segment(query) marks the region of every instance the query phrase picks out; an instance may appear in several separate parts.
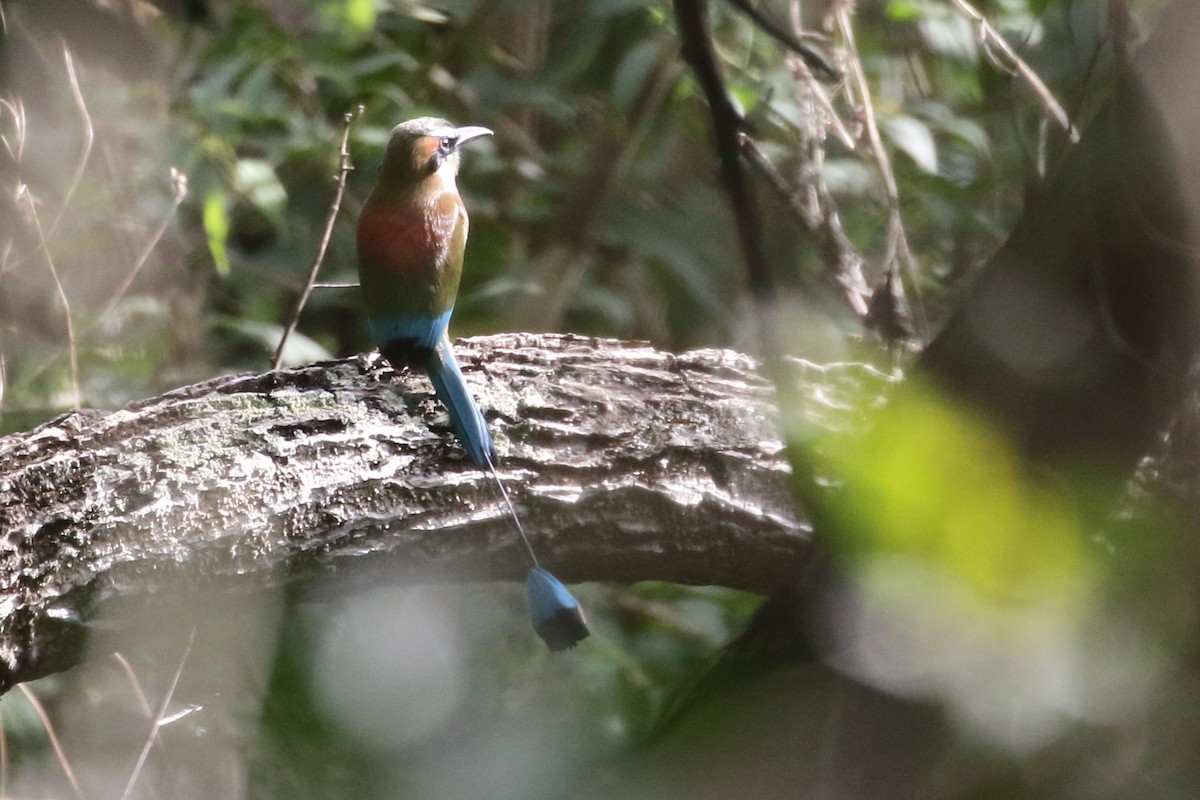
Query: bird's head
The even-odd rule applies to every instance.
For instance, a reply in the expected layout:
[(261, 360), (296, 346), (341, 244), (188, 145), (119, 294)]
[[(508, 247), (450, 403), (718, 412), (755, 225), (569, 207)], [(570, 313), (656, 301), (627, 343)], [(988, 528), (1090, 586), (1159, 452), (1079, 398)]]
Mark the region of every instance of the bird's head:
[(381, 179), (406, 184), (416, 183), (435, 175), (452, 180), (457, 173), (460, 148), (469, 142), (494, 133), (490, 129), (478, 126), (453, 127), (447, 120), (430, 117), (421, 117), (401, 123), (392, 130), (381, 169)]

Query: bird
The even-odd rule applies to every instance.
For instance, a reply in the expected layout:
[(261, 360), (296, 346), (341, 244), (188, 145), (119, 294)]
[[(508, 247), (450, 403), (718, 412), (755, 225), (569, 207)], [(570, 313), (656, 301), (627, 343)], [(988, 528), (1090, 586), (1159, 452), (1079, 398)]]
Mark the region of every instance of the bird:
[(484, 126), (455, 126), (441, 118), (421, 117), (401, 123), (391, 131), (375, 185), (364, 204), (356, 227), (359, 276), (371, 339), (394, 369), (416, 368), (428, 375), (437, 397), (447, 409), (453, 431), (472, 464), (492, 474), (531, 563), (526, 582), (533, 628), (551, 651), (568, 650), (590, 634), (581, 605), (562, 582), (541, 566), (496, 469), (497, 455), (487, 423), (469, 389), (456, 360), (448, 329), (460, 282), (470, 221), (456, 182), (463, 146), (494, 133)]

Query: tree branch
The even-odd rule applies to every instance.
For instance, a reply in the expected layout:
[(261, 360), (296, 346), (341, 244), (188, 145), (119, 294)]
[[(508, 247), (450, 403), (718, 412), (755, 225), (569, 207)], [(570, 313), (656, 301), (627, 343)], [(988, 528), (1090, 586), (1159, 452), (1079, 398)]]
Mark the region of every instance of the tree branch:
[[(107, 600), (197, 586), (258, 588), (337, 573), (351, 586), (404, 577), (435, 580), (519, 578), (524, 567), (493, 484), (462, 457), (422, 376), (394, 372), (376, 357), (363, 356), (291, 370), (221, 377), (111, 412), (76, 411), (33, 430), (0, 439), (0, 690), (76, 663), (87, 619)], [(769, 388), (750, 357), (714, 349), (673, 356), (641, 344), (576, 337), (513, 334), (461, 341), (459, 356), (496, 434), (502, 476), (519, 504), (541, 558), (565, 579), (625, 582), (654, 579), (767, 591), (789, 577), (807, 545), (806, 529), (794, 506)], [(805, 372), (816, 397), (824, 392), (817, 367)]]
[(810, 69), (830, 81), (840, 81), (844, 76), (840, 69), (813, 43), (804, 39), (788, 30), (750, 2), (750, 0), (728, 0), (731, 4), (742, 11), (761, 30), (784, 47), (804, 60)]
[(731, 99), (719, 66), (710, 36), (707, 4), (702, 0), (674, 0), (675, 15), (682, 55), (690, 67), (708, 104), (714, 144), (719, 163), (719, 180), (730, 204), (737, 230), (750, 290), (762, 319), (760, 327), (764, 348), (772, 359), (778, 355), (777, 348), (773, 345), (772, 310), (776, 300), (776, 282), (761, 240), (761, 227), (752, 190), (741, 169), (739, 137), (743, 121), (740, 112)]

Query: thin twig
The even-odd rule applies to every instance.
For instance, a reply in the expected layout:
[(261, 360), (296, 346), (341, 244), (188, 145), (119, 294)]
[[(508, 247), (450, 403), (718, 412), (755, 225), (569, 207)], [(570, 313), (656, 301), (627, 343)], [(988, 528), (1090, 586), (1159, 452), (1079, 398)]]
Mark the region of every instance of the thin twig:
[(743, 134), (741, 138), (742, 149), (748, 161), (766, 180), (784, 202), (789, 210), (806, 229), (823, 237), (822, 250), (833, 255), (826, 267), (844, 291), (850, 306), (860, 318), (867, 314), (870, 291), (863, 278), (861, 269), (862, 259), (855, 252), (852, 244), (842, 228), (836, 208), (823, 185), (817, 188), (816, 209), (809, 207), (749, 135)]
[(833, 129), (838, 138), (847, 149), (852, 151), (857, 149), (857, 140), (841, 119), (824, 87), (816, 78), (804, 60), (792, 54), (788, 54), (788, 60), (792, 70), (793, 76), (803, 81), (809, 94), (821, 111), (822, 122)]
[(882, 141), (873, 104), (870, 88), (863, 69), (850, 17), (850, 3), (845, 0), (838, 0), (835, 17), (849, 55), (851, 84), (858, 96), (858, 101), (862, 109), (862, 120), (873, 157), (883, 180), (890, 220), (888, 249), (884, 262), (885, 269), (893, 268), (899, 246), (903, 237), (903, 228), (899, 223), (899, 191), (890, 157)]
[[(63, 57), (73, 97), (80, 112), (84, 127), (84, 143), (75, 172), (59, 207), (58, 213), (49, 228), (43, 229), (35, 202), (27, 185), (22, 182), (18, 183), (16, 195), (18, 200), (23, 196), (28, 202), (39, 240), (39, 249), (43, 253), (55, 284), (58, 297), (63, 306), (68, 338), (68, 352), (70, 364), (72, 388), (72, 408), (81, 407), (82, 399), (79, 382), (79, 370), (76, 334), (69, 302), (49, 248), (49, 240), (64, 216), (72, 198), (80, 183), (90, 158), (95, 136), (94, 129), (80, 85), (69, 46), (62, 40)], [(16, 157), (19, 161), (23, 145), (25, 130), (25, 118), (23, 105), (4, 104), (14, 116), (18, 137)], [(12, 146), (5, 138), (5, 146), (12, 155)], [(19, 257), (18, 264), (25, 259)]]
[(62, 305), (67, 329), (73, 398), (73, 408), (78, 409), (82, 401), (79, 383), (79, 372), (76, 340), (70, 305), (51, 253), (37, 213), (36, 205), (26, 184), (21, 183), (18, 188), (18, 199), (23, 196), (28, 203), (39, 239), (39, 246), (45, 257), (46, 262), (56, 287), (58, 297)]
[[(82, 118), (84, 129), (84, 139), (83, 146), (76, 169), (53, 221), (41, 236), (43, 250), (47, 247), (47, 243), (64, 217), (75, 192), (80, 184), (90, 159), (95, 137), (94, 127), (81, 89), (71, 52), (65, 40), (61, 40), (65, 65), (73, 98)], [(18, 144), (14, 159), (19, 162), (22, 153), (27, 123), (23, 103), (18, 99), (16, 104), (1, 100), (13, 115), (17, 131)], [(5, 136), (3, 142), (12, 155), (12, 147)], [(19, 266), (29, 255), (18, 258), (15, 266)]]
[[(850, 14), (852, 4), (847, 0), (838, 0), (834, 12), (836, 22), (849, 54), (851, 86), (856, 92), (862, 108), (862, 119), (872, 154), (884, 183), (888, 212), (888, 233), (883, 265), (883, 274), (878, 286), (901, 295), (895, 299), (902, 301), (904, 274), (898, 269), (902, 264), (911, 268), (912, 260), (900, 210), (899, 190), (891, 160), (880, 134), (870, 89), (858, 50)], [(919, 327), (925, 336), (923, 320)]]
[[(803, 60), (789, 53), (788, 64), (799, 85), (798, 102), (807, 112), (803, 118), (806, 124), (799, 129), (808, 159), (806, 166), (806, 196), (802, 201), (795, 191), (790, 191), (812, 232), (821, 236), (821, 252), (827, 271), (842, 288), (850, 306), (861, 319), (867, 315), (871, 291), (864, 278), (862, 269), (864, 261), (843, 229), (837, 203), (829, 189), (824, 176), (825, 143), (830, 127), (849, 150), (855, 150), (858, 142), (842, 121), (824, 87), (815, 78)], [(751, 163), (757, 165), (778, 193), (788, 184), (766, 157), (749, 141), (752, 151)], [(791, 0), (788, 5), (788, 19), (794, 33), (803, 30), (800, 0)]]
[(46, 239), (50, 238), (63, 218), (71, 200), (81, 181), (89, 160), (95, 137), (94, 128), (80, 86), (70, 50), (64, 39), (62, 45), (65, 64), (73, 97), (78, 108), (84, 124), (84, 144), (76, 170), (54, 220), (47, 230)]
[(139, 256), (100, 314), (96, 318), (94, 325), (100, 324), (113, 310), (130, 287), (165, 233), (179, 206), (187, 196), (188, 186), (187, 176), (172, 166), (170, 172), (173, 195), (172, 205), (163, 218), (159, 226), (143, 248)]
[(352, 121), (364, 112), (364, 107), (360, 105), (355, 112), (344, 114), (344, 127), (340, 153), (340, 165), (335, 196), (328, 213), (322, 238), (303, 290), (298, 300), (292, 316), (281, 338), (271, 363), (271, 369), (279, 369), (287, 341), (296, 328), (303, 310), (310, 296), (325, 255), (343, 196), (348, 174), (353, 169), (348, 148), (348, 142)]
[[(832, 127), (838, 138), (847, 149), (853, 151), (857, 146), (856, 138), (843, 122), (825, 88), (816, 78), (804, 60), (792, 54), (788, 54), (787, 61), (794, 77), (802, 81), (807, 89), (809, 97), (813, 99), (823, 112), (819, 120), (823, 123), (822, 130), (827, 126)], [(801, 14), (800, 0), (790, 0), (788, 10), (789, 23), (797, 36), (804, 30)]]
[(328, 283), (321, 282), (313, 284), (313, 289), (343, 289), (360, 288), (360, 283), (356, 282), (346, 283)]
[(780, 25), (747, 0), (727, 0), (740, 10), (761, 30), (796, 55), (803, 59), (810, 69), (823, 75), (834, 82), (840, 80), (843, 76), (841, 70), (831, 63), (828, 58), (813, 45)]
[(121, 666), (127, 677), (136, 695), (143, 714), (149, 719), (152, 712), (140, 681), (137, 676), (132, 666), (126, 658), (119, 652), (114, 652), (113, 656)]
[(19, 163), (22, 157), (27, 131), (27, 117), (22, 99), (18, 97), (13, 102), (0, 97), (0, 106), (7, 110), (13, 119), (15, 139), (15, 149), (13, 144), (6, 135), (0, 138), (13, 161)]
[(751, 165), (765, 178), (795, 217), (806, 229), (815, 232), (820, 222), (814, 218), (811, 210), (770, 160), (765, 155), (751, 136), (743, 132), (739, 138), (742, 151)]
[[(150, 238), (132, 269), (100, 314), (83, 326), (81, 330), (72, 335), (72, 340), (79, 339), (86, 340), (113, 310), (147, 260), (161, 239), (175, 212), (187, 194), (187, 176), (172, 166), (171, 175), (174, 198), (171, 210), (166, 214), (158, 229)], [(32, 378), (57, 365), (60, 354), (46, 359), (32, 371)], [(57, 408), (46, 408), (30, 407), (31, 413), (53, 413), (62, 410)], [(3, 259), (0, 259), (0, 274), (3, 270)], [(74, 365), (73, 351), (69, 351)], [(68, 319), (68, 327), (74, 324)], [(72, 367), (77, 370), (77, 366)]]
[[(134, 692), (143, 715), (148, 720), (155, 719), (154, 712), (151, 708), (141, 683), (133, 666), (119, 651), (112, 654), (122, 668)], [(167, 749), (161, 736), (155, 738), (155, 745), (165, 765), (164, 769), (169, 772), (172, 766), (169, 759)], [(193, 712), (198, 707), (190, 706), (167, 718), (158, 717), (157, 727), (161, 728), (167, 723)], [(0, 792), (0, 799), (5, 796)]]
[(24, 682), (17, 685), (26, 698), (42, 723), (55, 754), (74, 792), (75, 796), (82, 799), (83, 795), (77, 779), (71, 767), (47, 713), (38, 699)]
[[(121, 798), (127, 800), (131, 795), (135, 784), (144, 766), (150, 750), (157, 738), (160, 729), (167, 720), (166, 711), (178, 686), (184, 667), (189, 657), (195, 640), (196, 629), (193, 625), (188, 643), (178, 664), (171, 683), (161, 703), (157, 714), (151, 726), (145, 742)], [(170, 719), (177, 719), (179, 715), (173, 715)]]
[(1006, 69), (1006, 65), (993, 53), (997, 49), (1007, 61), (1007, 65), (1024, 79), (1037, 96), (1047, 114), (1051, 117), (1067, 132), (1071, 142), (1076, 144), (1079, 140), (1079, 134), (1060, 103), (1034, 70), (1027, 64), (995, 29), (981, 12), (965, 0), (951, 0), (954, 6), (976, 24), (980, 41), (984, 44), (986, 52), (991, 56), (990, 60), (999, 68)]

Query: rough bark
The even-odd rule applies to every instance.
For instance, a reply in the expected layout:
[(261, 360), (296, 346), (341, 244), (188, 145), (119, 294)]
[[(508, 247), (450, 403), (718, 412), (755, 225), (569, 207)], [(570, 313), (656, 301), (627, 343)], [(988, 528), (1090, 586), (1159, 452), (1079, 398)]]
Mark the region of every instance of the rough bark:
[[(525, 566), (493, 482), (462, 457), (423, 376), (393, 372), (379, 358), (365, 356), (289, 370), (221, 377), (113, 411), (78, 411), (0, 442), (0, 688), (74, 664), (89, 616), (112, 597), (171, 592), (182, 585), (257, 588), (337, 573), (350, 583), (403, 579), (519, 579)], [(728, 351), (704, 350), (674, 356), (641, 344), (567, 336), (502, 335), (459, 342), (460, 359), (496, 434), (501, 476), (515, 499), (541, 558), (566, 580), (632, 581), (651, 579), (767, 590), (787, 578), (805, 549), (806, 529), (794, 506), (770, 389), (751, 358)], [(819, 372), (810, 368), (814, 397), (820, 394)]]

